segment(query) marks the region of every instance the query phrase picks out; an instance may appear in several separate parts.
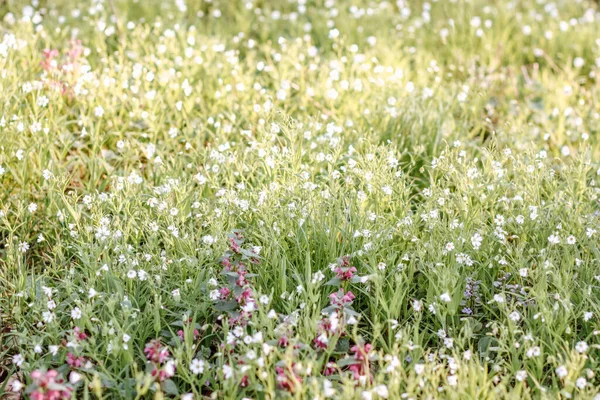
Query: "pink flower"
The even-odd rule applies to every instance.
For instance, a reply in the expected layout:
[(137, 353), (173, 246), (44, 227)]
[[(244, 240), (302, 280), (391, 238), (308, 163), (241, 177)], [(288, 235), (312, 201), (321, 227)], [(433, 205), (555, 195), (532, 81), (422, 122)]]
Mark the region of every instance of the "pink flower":
[(222, 260), (222, 264), (224, 267), (226, 271), (230, 271), (232, 266), (230, 261), (227, 257)]
[(61, 400), (70, 399), (72, 390), (73, 390), (58, 373), (56, 370), (51, 370), (44, 372), (36, 370), (31, 373), (31, 377), (35, 388), (31, 394), (30, 397), (35, 400)]
[(160, 340), (153, 340), (145, 345), (144, 352), (148, 360), (152, 362), (161, 364), (166, 361), (169, 356), (169, 352), (167, 348), (161, 344)]
[(302, 380), (294, 371), (289, 371), (289, 374), (286, 374), (286, 370), (282, 367), (276, 367), (276, 371), (277, 377), (276, 379), (279, 387), (290, 392), (294, 392), (296, 389), (296, 385), (302, 382)]
[(230, 289), (226, 287), (222, 287), (224, 288), (219, 289), (219, 293), (221, 297), (221, 299), (226, 299), (228, 297), (230, 293)]
[(43, 56), (44, 58), (41, 64), (44, 69), (44, 70), (48, 71), (54, 68), (55, 66), (52, 62), (59, 54), (58, 50), (54, 49), (44, 49), (43, 52)]
[[(193, 336), (194, 340), (196, 340), (200, 337), (200, 333), (199, 333), (198, 329), (194, 329)], [(177, 334), (182, 342), (184, 339), (184, 330), (178, 330)]]
[(79, 327), (75, 327), (74, 330), (75, 333), (77, 338), (79, 341), (83, 341), (83, 340), (87, 339), (87, 336), (85, 332), (81, 331)]
[(235, 252), (235, 253), (239, 253), (241, 252), (241, 248), (234, 238), (229, 238), (230, 246), (231, 250)]
[(335, 268), (334, 272), (335, 272), (337, 277), (342, 280), (344, 281), (352, 279), (357, 270), (356, 268), (352, 266), (353, 267), (339, 267)]
[(70, 352), (68, 353), (67, 354), (67, 364), (72, 368), (79, 368), (85, 363), (85, 359), (82, 355), (78, 357), (76, 356)]
[[(368, 355), (372, 348), (372, 344), (366, 344), (362, 345), (358, 344), (351, 348), (351, 351), (355, 353), (354, 355), (354, 359), (359, 362), (351, 365), (348, 369), (352, 374), (354, 379), (358, 380), (359, 378), (364, 377), (367, 372), (369, 364)], [(371, 379), (373, 377), (368, 377)]]
[(325, 366), (323, 373), (325, 376), (329, 376), (335, 374), (337, 369), (336, 363), (328, 362)]
[(363, 346), (357, 344), (351, 348), (351, 351), (355, 353), (354, 355), (355, 359), (361, 361), (366, 360), (368, 355), (372, 349), (372, 345), (367, 343)]
[(289, 345), (289, 341), (287, 337), (286, 336), (282, 336), (278, 341), (278, 345), (281, 347), (287, 347)]
[(346, 293), (345, 293), (343, 288), (336, 292), (335, 292), (329, 295), (331, 305), (335, 305), (342, 306), (349, 305), (355, 298), (354, 294), (350, 291)]

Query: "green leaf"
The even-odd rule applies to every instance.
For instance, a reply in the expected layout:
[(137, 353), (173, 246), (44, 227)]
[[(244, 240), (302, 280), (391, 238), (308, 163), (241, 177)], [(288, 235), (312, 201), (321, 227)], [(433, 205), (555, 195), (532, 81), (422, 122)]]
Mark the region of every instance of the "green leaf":
[(177, 396), (179, 394), (177, 386), (173, 380), (169, 379), (163, 382), (161, 386), (162, 386), (163, 391), (168, 394), (171, 395)]
[(234, 310), (238, 308), (238, 304), (235, 300), (231, 300), (229, 301), (221, 302), (216, 304), (215, 309), (216, 307), (217, 311), (224, 312), (229, 312)]
[(339, 287), (341, 283), (342, 282), (340, 278), (336, 277), (335, 277), (324, 284), (327, 286), (334, 286)]

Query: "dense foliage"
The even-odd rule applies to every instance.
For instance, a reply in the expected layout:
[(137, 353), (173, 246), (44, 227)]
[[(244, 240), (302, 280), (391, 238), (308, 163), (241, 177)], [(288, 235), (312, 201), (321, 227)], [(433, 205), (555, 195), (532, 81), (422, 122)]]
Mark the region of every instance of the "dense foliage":
[(596, 3), (576, 0), (498, 1), (471, 0), (389, 1), (347, 0), (137, 0), (0, 2), (0, 395), (10, 399), (273, 398), (323, 399), (512, 398), (599, 398), (600, 299), (599, 192), (600, 121), (600, 11)]

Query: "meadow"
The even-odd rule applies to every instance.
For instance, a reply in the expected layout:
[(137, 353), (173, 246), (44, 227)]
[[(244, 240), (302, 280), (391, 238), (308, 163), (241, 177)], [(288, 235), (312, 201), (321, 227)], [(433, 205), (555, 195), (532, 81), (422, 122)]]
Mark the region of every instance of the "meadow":
[(386, 0), (81, 0), (3, 0), (0, 9), (0, 397), (12, 400), (121, 399), (600, 399), (600, 82), (600, 8), (596, 2), (579, 0)]

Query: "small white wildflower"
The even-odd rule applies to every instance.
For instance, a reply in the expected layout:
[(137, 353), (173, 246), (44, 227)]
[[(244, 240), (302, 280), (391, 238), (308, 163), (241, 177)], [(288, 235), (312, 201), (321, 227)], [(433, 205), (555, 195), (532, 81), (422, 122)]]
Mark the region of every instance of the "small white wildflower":
[(190, 368), (191, 372), (195, 375), (198, 375), (203, 373), (205, 368), (205, 363), (203, 360), (195, 359), (191, 361)]
[(556, 375), (561, 379), (565, 378), (568, 374), (567, 368), (564, 366), (562, 365), (558, 367), (555, 370)]
[(585, 341), (581, 341), (576, 344), (575, 349), (580, 353), (586, 353), (589, 347), (588, 345)]
[(447, 303), (451, 302), (452, 299), (449, 293), (447, 292), (446, 292), (441, 295), (440, 296), (440, 300)]
[(75, 307), (71, 312), (71, 316), (73, 320), (79, 320), (82, 316), (82, 312), (80, 308), (79, 307)]
[(15, 366), (20, 367), (24, 364), (25, 360), (25, 359), (22, 354), (18, 353), (20, 354), (16, 354), (12, 357), (12, 361)]

